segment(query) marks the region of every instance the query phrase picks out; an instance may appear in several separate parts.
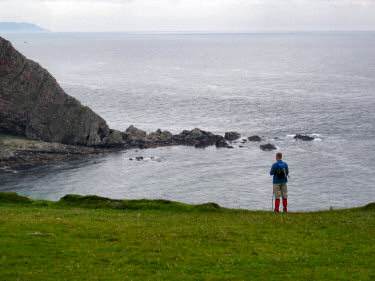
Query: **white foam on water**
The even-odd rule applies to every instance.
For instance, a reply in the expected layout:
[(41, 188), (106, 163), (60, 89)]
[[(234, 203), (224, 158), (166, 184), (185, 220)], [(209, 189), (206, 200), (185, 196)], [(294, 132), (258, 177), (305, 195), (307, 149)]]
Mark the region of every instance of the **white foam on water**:
[(89, 84), (73, 83), (61, 83), (64, 89), (65, 88), (86, 88), (92, 90), (103, 90), (103, 86), (93, 84)]
[(214, 90), (218, 89), (218, 86), (214, 85), (206, 85), (207, 88)]
[(9, 173), (15, 173), (13, 174), (18, 173), (20, 173), (16, 170), (12, 169), (12, 167), (7, 166), (3, 166), (5, 167), (0, 168), (0, 170), (2, 170)]

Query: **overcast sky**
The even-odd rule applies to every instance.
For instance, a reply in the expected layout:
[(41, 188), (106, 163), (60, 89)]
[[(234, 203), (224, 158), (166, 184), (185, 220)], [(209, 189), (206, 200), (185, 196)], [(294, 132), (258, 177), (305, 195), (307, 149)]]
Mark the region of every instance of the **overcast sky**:
[(232, 32), (322, 30), (375, 30), (375, 0), (233, 0), (112, 0), (108, 1), (98, 0), (0, 0), (0, 22), (10, 21), (34, 23), (52, 31), (171, 31)]

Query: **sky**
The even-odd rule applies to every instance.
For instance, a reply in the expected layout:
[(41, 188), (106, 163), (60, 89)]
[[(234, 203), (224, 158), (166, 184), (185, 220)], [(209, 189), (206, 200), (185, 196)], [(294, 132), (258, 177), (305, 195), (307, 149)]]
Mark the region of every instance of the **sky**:
[(0, 22), (26, 22), (33, 23), (55, 32), (103, 32), (107, 31), (122, 32), (247, 32), (270, 31), (310, 31), (375, 30), (375, 0), (232, 0), (93, 0), (0, 0)]

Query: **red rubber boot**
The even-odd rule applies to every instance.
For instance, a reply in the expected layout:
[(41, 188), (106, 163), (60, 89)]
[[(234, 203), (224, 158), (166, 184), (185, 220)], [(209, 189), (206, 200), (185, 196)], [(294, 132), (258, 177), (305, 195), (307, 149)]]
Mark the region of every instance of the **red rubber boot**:
[(279, 212), (280, 199), (275, 199), (275, 207), (274, 212)]
[(287, 212), (287, 199), (283, 199), (283, 211), (286, 212)]

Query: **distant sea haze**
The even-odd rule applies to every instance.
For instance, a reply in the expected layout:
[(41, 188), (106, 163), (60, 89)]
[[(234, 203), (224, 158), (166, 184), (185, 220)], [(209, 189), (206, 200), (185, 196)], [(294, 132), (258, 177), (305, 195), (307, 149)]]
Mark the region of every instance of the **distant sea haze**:
[[(162, 198), (189, 203), (215, 202), (225, 207), (259, 210), (270, 210), (272, 201), (272, 177), (268, 174), (276, 153), (260, 151), (259, 145), (270, 141), (282, 152), (290, 168), (289, 201), (290, 211), (303, 211), (360, 206), (375, 200), (375, 191), (373, 187), (375, 160), (371, 153), (375, 150), (375, 95), (375, 32), (347, 32), (343, 33), (205, 34), (131, 34), (81, 33), (9, 34), (4, 37), (26, 56), (38, 62), (52, 74), (67, 92), (105, 118), (112, 129), (124, 130), (132, 124), (148, 132), (161, 128), (175, 133), (197, 127), (219, 134), (234, 130), (243, 135), (233, 149), (170, 147), (145, 150), (131, 150), (79, 161), (21, 169), (0, 169), (0, 191), (17, 191), (29, 197), (56, 200), (68, 193), (93, 194), (115, 198)], [(258, 134), (266, 140), (260, 143), (241, 143), (241, 139)], [(316, 136), (313, 142), (296, 141), (292, 137), (298, 133)], [(137, 156), (144, 156), (143, 161), (130, 161)]]

